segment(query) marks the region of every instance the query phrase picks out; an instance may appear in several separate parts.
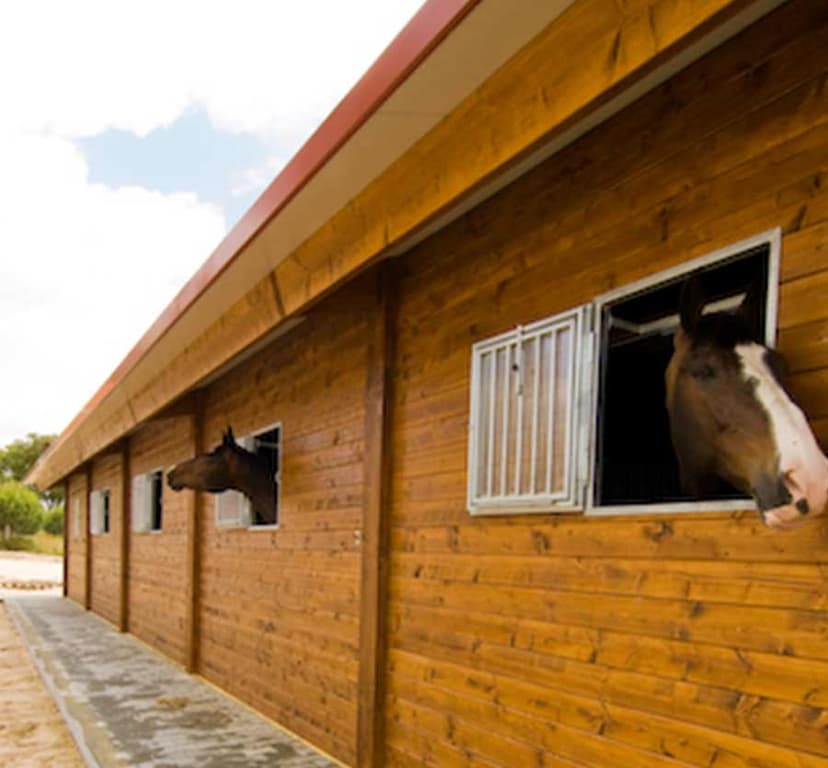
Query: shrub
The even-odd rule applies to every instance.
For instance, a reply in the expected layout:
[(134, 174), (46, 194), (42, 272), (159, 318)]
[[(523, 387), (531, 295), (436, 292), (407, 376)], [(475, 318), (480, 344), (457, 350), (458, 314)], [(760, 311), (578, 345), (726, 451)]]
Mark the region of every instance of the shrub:
[(35, 547), (35, 542), (30, 536), (23, 536), (13, 535), (7, 539), (0, 538), (0, 549), (4, 549), (10, 551), (34, 551)]
[(48, 533), (55, 535), (61, 535), (64, 530), (64, 508), (56, 508), (46, 512), (44, 518), (43, 529)]
[(41, 526), (43, 511), (38, 497), (36, 493), (20, 483), (15, 481), (10, 481), (0, 484), (0, 534), (4, 539), (8, 538), (7, 532), (19, 535), (31, 535), (38, 531)]

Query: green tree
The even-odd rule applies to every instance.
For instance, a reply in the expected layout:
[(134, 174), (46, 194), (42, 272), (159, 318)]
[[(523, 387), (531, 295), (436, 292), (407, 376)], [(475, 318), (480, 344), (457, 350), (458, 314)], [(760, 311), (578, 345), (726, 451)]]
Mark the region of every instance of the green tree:
[[(11, 480), (21, 482), (41, 454), (46, 450), (56, 437), (55, 435), (41, 435), (31, 432), (24, 438), (15, 440), (0, 451), (0, 481)], [(50, 509), (63, 504), (63, 492), (60, 488), (43, 492), (39, 496)]]
[(64, 529), (64, 511), (63, 507), (58, 507), (60, 508), (51, 509), (45, 513), (43, 524), (43, 529), (48, 533), (55, 535), (59, 535), (63, 533)]
[(55, 435), (41, 435), (31, 432), (24, 438), (15, 440), (0, 451), (0, 478), (21, 481), (38, 458), (48, 447), (55, 438)]
[(17, 481), (11, 480), (0, 484), (0, 531), (4, 540), (9, 539), (12, 534), (21, 535), (30, 535), (36, 533), (41, 526), (43, 511), (38, 495), (33, 491)]

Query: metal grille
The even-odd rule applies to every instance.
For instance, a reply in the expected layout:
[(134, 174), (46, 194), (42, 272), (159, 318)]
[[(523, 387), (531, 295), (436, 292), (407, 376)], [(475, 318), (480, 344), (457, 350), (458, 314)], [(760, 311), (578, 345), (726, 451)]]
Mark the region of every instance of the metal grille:
[(473, 349), (469, 463), (469, 509), (474, 512), (503, 511), (504, 507), (549, 509), (558, 506), (573, 506), (579, 501), (575, 481), (577, 413), (583, 334), (583, 309), (579, 308), (476, 344)]

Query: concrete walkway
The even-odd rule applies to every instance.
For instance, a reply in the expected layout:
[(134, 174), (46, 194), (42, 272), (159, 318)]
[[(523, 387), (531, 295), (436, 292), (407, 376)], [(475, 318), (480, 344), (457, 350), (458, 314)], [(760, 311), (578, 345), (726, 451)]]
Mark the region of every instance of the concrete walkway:
[(104, 621), (62, 597), (36, 596), (6, 599), (7, 609), (35, 660), (88, 765), (160, 768), (253, 768), (273, 765), (282, 768), (326, 768), (337, 765), (233, 700), (163, 659), (129, 636), (120, 634)]

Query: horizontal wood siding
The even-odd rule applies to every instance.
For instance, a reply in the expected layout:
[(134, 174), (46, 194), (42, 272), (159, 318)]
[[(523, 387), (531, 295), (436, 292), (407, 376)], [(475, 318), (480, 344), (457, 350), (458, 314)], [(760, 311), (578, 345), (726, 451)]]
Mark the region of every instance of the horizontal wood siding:
[(130, 471), (133, 476), (162, 468), (164, 473), (162, 528), (160, 532), (130, 532), (129, 549), (129, 631), (180, 664), (184, 664), (186, 651), (185, 625), (187, 582), (188, 575), (186, 557), (187, 515), (190, 508), (190, 491), (175, 493), (166, 485), (166, 469), (191, 455), (192, 427), (189, 417), (177, 417), (148, 424), (130, 438)]
[(123, 497), (121, 485), (121, 458), (119, 454), (112, 454), (94, 460), (92, 464), (92, 491), (108, 489), (110, 494), (110, 525), (108, 533), (93, 535), (91, 550), (92, 558), (91, 609), (115, 624), (119, 622), (120, 599), (120, 555)]
[[(87, 552), (87, 481), (85, 472), (79, 472), (69, 477), (68, 483), (69, 494), (66, 504), (65, 524), (67, 528), (67, 554), (68, 597), (82, 606), (86, 605), (87, 585), (86, 556)], [(79, 512), (79, 522), (75, 523), (76, 508)]]
[(470, 353), (473, 342), (590, 301), (597, 295), (776, 226), (784, 230), (778, 343), (791, 362), (792, 386), (824, 442), (828, 435), (828, 7), (822, 0), (794, 0), (401, 259), (399, 330), (394, 401), (386, 764), (402, 766), (747, 766), (767, 768), (828, 766), (828, 524), (823, 520), (793, 533), (766, 530), (751, 513), (602, 518), (534, 516), (471, 518), (465, 508)]
[(231, 423), (237, 436), (255, 432), (277, 421), (282, 423), (282, 480), (279, 530), (217, 529), (213, 496), (205, 495), (201, 523), (199, 628), (200, 640), (200, 673), (323, 750), (350, 764), (355, 756), (358, 652), (360, 552), (358, 533), (362, 523), (364, 407), (367, 321), (374, 282), (362, 279), (321, 304), (299, 327), (210, 386), (205, 394), (205, 444), (208, 449), (219, 441), (221, 432)]

